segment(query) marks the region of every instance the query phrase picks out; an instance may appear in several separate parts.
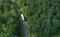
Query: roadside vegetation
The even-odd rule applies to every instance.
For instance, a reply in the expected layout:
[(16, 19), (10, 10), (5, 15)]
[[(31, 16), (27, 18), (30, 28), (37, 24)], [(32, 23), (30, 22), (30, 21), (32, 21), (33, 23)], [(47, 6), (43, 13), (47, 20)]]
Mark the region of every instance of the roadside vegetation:
[[(6, 1), (11, 1), (16, 3), (19, 7), (23, 14), (25, 18), (27, 28), (29, 33), (29, 37), (60, 37), (60, 0), (8, 0)], [(4, 0), (0, 0), (0, 37), (24, 37), (23, 33), (24, 34), (22, 27), (21, 21), (18, 19), (20, 19), (15, 9), (15, 7), (7, 2), (4, 2)]]

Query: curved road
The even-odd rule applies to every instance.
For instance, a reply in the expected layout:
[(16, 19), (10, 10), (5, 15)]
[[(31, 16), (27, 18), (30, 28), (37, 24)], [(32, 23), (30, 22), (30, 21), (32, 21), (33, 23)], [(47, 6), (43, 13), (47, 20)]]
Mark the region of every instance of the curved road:
[(17, 12), (18, 12), (19, 17), (20, 15), (20, 21), (22, 22), (24, 33), (24, 37), (28, 37), (28, 32), (26, 26), (24, 19), (24, 17), (19, 8), (14, 2), (6, 1), (4, 1), (9, 3), (13, 5), (15, 6), (13, 7), (15, 7)]

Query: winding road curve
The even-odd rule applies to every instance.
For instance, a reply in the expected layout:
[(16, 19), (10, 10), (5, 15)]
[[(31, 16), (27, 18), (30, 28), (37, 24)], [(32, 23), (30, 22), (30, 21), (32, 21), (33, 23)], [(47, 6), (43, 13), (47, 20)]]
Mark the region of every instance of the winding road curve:
[(26, 26), (24, 19), (24, 17), (16, 3), (8, 1), (4, 1), (9, 3), (13, 5), (15, 6), (13, 7), (15, 7), (17, 12), (18, 12), (19, 17), (20, 15), (20, 21), (22, 22), (24, 33), (24, 37), (29, 37), (28, 34), (28, 32)]

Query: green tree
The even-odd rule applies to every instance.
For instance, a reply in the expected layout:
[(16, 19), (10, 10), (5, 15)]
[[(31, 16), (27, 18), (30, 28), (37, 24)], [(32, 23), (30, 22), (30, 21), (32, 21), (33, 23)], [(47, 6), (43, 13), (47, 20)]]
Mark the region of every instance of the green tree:
[(22, 8), (22, 11), (26, 19), (27, 26), (29, 30), (31, 36), (29, 37), (50, 37), (55, 34), (57, 34), (58, 30), (57, 30), (60, 26), (60, 18), (59, 20), (60, 16), (59, 18), (60, 14), (60, 10), (59, 12), (60, 9), (59, 0), (26, 0), (27, 4), (27, 5)]
[[(0, 37), (21, 37), (19, 36), (23, 37), (22, 33), (23, 35), (22, 30), (22, 25), (20, 21), (20, 19), (16, 11), (15, 10), (14, 5), (13, 7), (10, 3), (6, 2), (5, 3), (4, 0), (3, 1), (1, 0), (0, 1)], [(5, 0), (7, 1), (12, 1), (10, 0)], [(14, 0), (14, 1), (15, 1), (16, 0)]]

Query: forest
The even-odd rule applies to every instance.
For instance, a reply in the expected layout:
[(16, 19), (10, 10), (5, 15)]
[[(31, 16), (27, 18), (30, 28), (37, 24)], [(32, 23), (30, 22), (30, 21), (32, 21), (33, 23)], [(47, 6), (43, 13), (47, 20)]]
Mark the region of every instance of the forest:
[(60, 0), (0, 0), (0, 37), (25, 37), (24, 32), (23, 26), (21, 20), (19, 19), (21, 19), (19, 15), (18, 16), (18, 12), (14, 6), (15, 5), (13, 5), (9, 3), (14, 2), (19, 8), (19, 12), (20, 10), (23, 15), (25, 20), (24, 20), (26, 25), (25, 25), (28, 32), (28, 37), (60, 37)]

